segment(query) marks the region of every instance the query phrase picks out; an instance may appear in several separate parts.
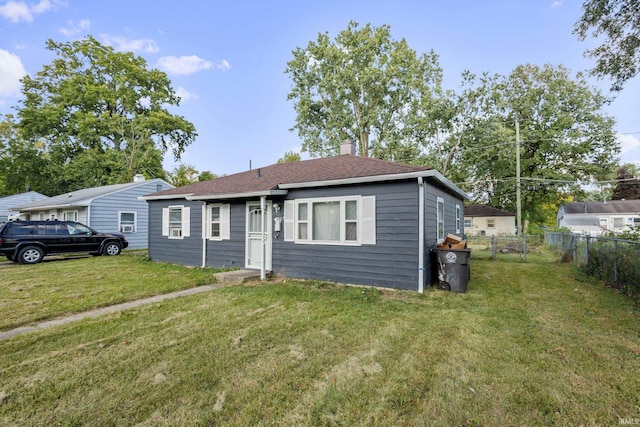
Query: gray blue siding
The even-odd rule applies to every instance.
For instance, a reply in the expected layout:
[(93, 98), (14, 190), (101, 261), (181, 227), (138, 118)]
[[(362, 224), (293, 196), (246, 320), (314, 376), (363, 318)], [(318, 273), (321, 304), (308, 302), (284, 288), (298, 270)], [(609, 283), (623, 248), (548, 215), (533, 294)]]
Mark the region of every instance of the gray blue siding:
[[(305, 198), (357, 196), (376, 196), (376, 245), (353, 246), (306, 244), (284, 241), (283, 231), (276, 237), (275, 233), (271, 234), (273, 270), (288, 277), (303, 278), (412, 290), (419, 290), (419, 188), (416, 180), (361, 185), (311, 188), (296, 190), (290, 190), (286, 197), (270, 199), (281, 206), (280, 212), (273, 212), (273, 218), (284, 215), (284, 201)], [(202, 265), (202, 202), (189, 202), (182, 200), (149, 201), (149, 256), (154, 260), (197, 266)], [(218, 241), (206, 240), (206, 265), (212, 267), (245, 268), (246, 220), (246, 199), (231, 201), (216, 200), (215, 203), (230, 203), (230, 240)], [(431, 282), (432, 269), (430, 249), (436, 245), (436, 197), (443, 197), (445, 204), (445, 234), (456, 234), (455, 205), (460, 205), (462, 216), (463, 200), (427, 182), (425, 186), (425, 214), (424, 283), (425, 289)], [(162, 209), (171, 205), (191, 206), (191, 237), (180, 240), (169, 239), (162, 236)]]
[[(148, 254), (151, 260), (162, 262), (168, 262), (185, 265), (198, 266), (202, 266), (202, 210), (203, 202), (197, 202), (182, 200), (171, 200), (169, 201), (158, 201), (149, 203), (149, 245)], [(190, 208), (190, 237), (186, 237), (182, 239), (172, 239), (162, 235), (162, 210), (167, 207), (179, 205)]]
[(147, 248), (149, 231), (148, 226), (149, 222), (147, 202), (138, 199), (138, 197), (146, 195), (158, 191), (157, 185), (161, 185), (161, 189), (164, 190), (172, 188), (162, 181), (158, 180), (149, 180), (143, 184), (126, 189), (122, 191), (103, 196), (92, 201), (90, 209), (90, 217), (87, 223), (93, 228), (99, 231), (106, 232), (119, 232), (119, 211), (135, 212), (137, 221), (135, 233), (124, 233), (129, 243), (129, 249)]

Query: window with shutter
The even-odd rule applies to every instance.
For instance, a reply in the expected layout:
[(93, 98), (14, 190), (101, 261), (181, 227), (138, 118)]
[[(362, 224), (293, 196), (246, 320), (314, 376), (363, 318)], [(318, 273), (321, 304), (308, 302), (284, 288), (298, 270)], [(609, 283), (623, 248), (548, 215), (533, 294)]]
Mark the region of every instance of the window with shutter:
[(284, 240), (299, 243), (337, 245), (353, 245), (376, 244), (375, 201), (375, 196), (345, 196), (347, 197), (327, 198), (301, 199), (293, 201), (285, 201), (284, 224)]

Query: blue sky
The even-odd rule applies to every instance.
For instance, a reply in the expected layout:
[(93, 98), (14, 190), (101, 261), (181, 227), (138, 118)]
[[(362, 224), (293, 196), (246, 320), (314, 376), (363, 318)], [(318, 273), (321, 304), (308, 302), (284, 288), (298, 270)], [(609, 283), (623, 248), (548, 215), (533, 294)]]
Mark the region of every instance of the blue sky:
[[(417, 0), (374, 1), (354, 0), (302, 1), (233, 1), (95, 0), (0, 0), (0, 114), (12, 113), (20, 98), (18, 79), (26, 73), (35, 73), (52, 60), (52, 54), (44, 48), (48, 38), (59, 42), (80, 39), (89, 34), (119, 50), (132, 51), (145, 58), (149, 65), (166, 71), (183, 102), (175, 111), (195, 124), (199, 136), (183, 155), (182, 162), (219, 174), (230, 174), (248, 169), (275, 163), (286, 151), (299, 151), (300, 142), (296, 134), (290, 131), (295, 119), (292, 102), (286, 100), (291, 83), (284, 71), (294, 49), (305, 46), (322, 32), (328, 32), (332, 38), (352, 20), (361, 24), (390, 25), (393, 39), (405, 38), (411, 48), (420, 53), (433, 49), (439, 56), (446, 88), (457, 89), (462, 70), (507, 74), (522, 63), (563, 65), (575, 72), (588, 69), (592, 64), (582, 53), (593, 41), (580, 43), (572, 33), (573, 25), (579, 18), (582, 0), (462, 0), (454, 2)], [(622, 162), (640, 162), (640, 76), (628, 83), (606, 111), (616, 119), (623, 149)], [(593, 85), (607, 91), (610, 82), (593, 80)], [(168, 153), (164, 167), (169, 170), (176, 165)]]

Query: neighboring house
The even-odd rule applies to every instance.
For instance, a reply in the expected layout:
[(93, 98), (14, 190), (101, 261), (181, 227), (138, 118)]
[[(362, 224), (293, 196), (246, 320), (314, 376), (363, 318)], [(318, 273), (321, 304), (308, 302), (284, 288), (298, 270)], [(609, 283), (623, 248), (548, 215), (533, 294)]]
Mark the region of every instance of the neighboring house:
[(464, 209), (464, 228), (467, 235), (493, 236), (512, 235), (516, 235), (516, 215), (503, 210), (489, 206), (481, 205), (467, 205)]
[(139, 197), (152, 192), (167, 190), (175, 187), (160, 179), (145, 180), (143, 175), (135, 175), (133, 183), (111, 185), (84, 189), (52, 197), (46, 200), (22, 205), (11, 209), (19, 212), (21, 218), (27, 220), (52, 220), (56, 219), (77, 221), (85, 224), (101, 232), (121, 232), (125, 235), (129, 243), (129, 249), (146, 248), (148, 240), (148, 210), (147, 203)]
[(640, 227), (640, 200), (613, 200), (606, 202), (572, 202), (561, 205), (558, 211), (557, 218), (557, 224), (559, 228), (567, 228), (574, 233), (581, 234), (588, 234), (593, 236), (597, 236), (607, 232), (618, 232), (627, 231), (633, 228)]
[(352, 144), (345, 144), (341, 156), (272, 165), (149, 195), (143, 198), (149, 202), (149, 257), (154, 260), (194, 266), (222, 267), (259, 270), (263, 279), (269, 270), (289, 277), (314, 279), (421, 291), (432, 282), (430, 250), (450, 232), (462, 236), (463, 202), (467, 195), (436, 171), (421, 167), (355, 156)]
[(48, 199), (48, 197), (37, 192), (33, 191), (27, 191), (27, 192), (9, 196), (0, 197), (0, 223), (7, 221), (10, 217), (16, 216), (16, 212), (11, 211), (11, 208), (22, 205), (46, 199)]

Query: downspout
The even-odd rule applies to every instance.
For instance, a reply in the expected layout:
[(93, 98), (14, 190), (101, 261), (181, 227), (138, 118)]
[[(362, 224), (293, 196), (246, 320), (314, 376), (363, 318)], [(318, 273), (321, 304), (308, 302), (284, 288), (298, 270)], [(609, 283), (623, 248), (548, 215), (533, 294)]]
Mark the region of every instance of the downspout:
[(261, 196), (260, 202), (261, 206), (261, 280), (265, 280), (266, 276), (266, 265), (265, 267), (266, 259), (266, 252), (265, 248), (266, 244), (265, 233), (265, 214), (266, 196)]
[(206, 231), (206, 202), (203, 202), (202, 209), (202, 216), (201, 214), (202, 222), (202, 263), (201, 268), (205, 268), (206, 266), (206, 240), (207, 242), (206, 236), (207, 232)]
[(90, 203), (87, 207), (87, 215), (86, 222), (85, 224), (90, 227), (91, 227), (91, 214), (90, 216), (91, 209), (91, 205)]
[(424, 193), (424, 185), (422, 177), (418, 177), (419, 199), (419, 248), (418, 254), (419, 258), (418, 263), (418, 293), (424, 293), (424, 273), (425, 269), (424, 264), (424, 249), (425, 239), (424, 232), (425, 226), (424, 222), (425, 218)]

